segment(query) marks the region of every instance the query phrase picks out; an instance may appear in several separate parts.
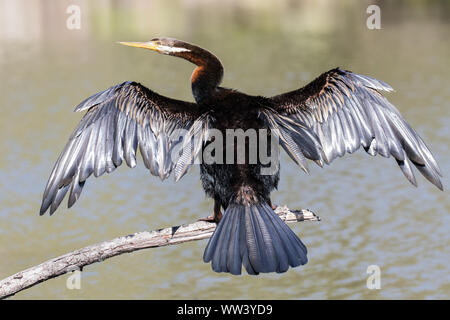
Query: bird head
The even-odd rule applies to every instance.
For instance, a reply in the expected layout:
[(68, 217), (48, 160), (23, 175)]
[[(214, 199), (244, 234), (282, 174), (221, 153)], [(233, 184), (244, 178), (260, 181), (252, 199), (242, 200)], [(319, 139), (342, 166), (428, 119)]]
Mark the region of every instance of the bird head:
[(155, 38), (147, 42), (117, 42), (120, 44), (133, 47), (142, 48), (148, 49), (159, 53), (176, 56), (182, 56), (186, 53), (191, 52), (192, 49), (190, 44), (184, 42), (173, 38), (167, 38)]

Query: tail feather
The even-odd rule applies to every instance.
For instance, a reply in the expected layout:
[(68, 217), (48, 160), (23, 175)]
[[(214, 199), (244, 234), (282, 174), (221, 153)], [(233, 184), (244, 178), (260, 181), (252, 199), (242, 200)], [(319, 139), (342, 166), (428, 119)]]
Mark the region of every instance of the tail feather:
[(301, 241), (295, 234), (275, 213), (267, 203), (261, 203), (249, 206), (237, 204), (230, 204), (224, 214), (205, 250), (203, 258), (206, 263), (211, 261), (212, 269), (217, 272), (228, 272), (232, 274), (241, 274), (242, 264), (249, 274), (255, 274), (273, 272), (281, 273), (287, 271), (289, 266), (294, 267), (307, 263), (307, 249)]
[[(260, 216), (264, 221), (269, 228), (273, 227), (276, 233), (273, 233), (271, 241), (276, 255), (277, 255), (276, 259), (279, 263), (276, 266), (276, 272), (280, 273), (288, 270), (289, 266), (289, 256), (286, 252), (285, 248), (282, 241), (282, 235), (278, 229), (276, 224), (269, 217), (271, 212), (267, 212), (273, 210), (269, 207), (264, 207), (263, 210), (265, 210), (268, 215), (264, 214)], [(285, 223), (278, 218), (283, 225)], [(294, 232), (289, 232), (292, 233)]]
[[(307, 263), (307, 248), (302, 242), (288, 226), (277, 216), (275, 216), (279, 219), (273, 219), (271, 220), (274, 226), (274, 227), (281, 239), (283, 235), (287, 237), (289, 241), (281, 241), (284, 250), (280, 250), (280, 252), (285, 252), (288, 259), (288, 265), (294, 266), (303, 265)], [(271, 208), (268, 206), (264, 209), (275, 214)], [(286, 231), (287, 228), (290, 232)], [(284, 272), (283, 270), (279, 272)]]
[[(227, 268), (223, 271), (229, 270), (233, 274), (238, 274), (241, 269), (242, 260), (241, 255), (241, 251), (244, 252), (244, 247), (241, 248), (240, 243), (241, 243), (240, 238), (240, 234), (239, 230), (240, 220), (244, 220), (237, 214), (232, 216), (232, 221), (229, 223), (232, 225), (230, 237), (230, 246), (228, 246), (227, 255)], [(242, 243), (246, 243), (243, 240)]]
[[(287, 257), (292, 258), (296, 257), (300, 258), (300, 265), (306, 264), (308, 260), (306, 255), (307, 251), (306, 247), (298, 237), (292, 232), (286, 232), (287, 236), (291, 241), (287, 241), (283, 242), (286, 251), (290, 253)], [(288, 228), (286, 224), (280, 219), (274, 219), (273, 222), (278, 226), (278, 230), (284, 229)], [(294, 264), (298, 262), (294, 259), (291, 263)]]
[(213, 269), (217, 269), (221, 272), (225, 271), (223, 267), (227, 265), (227, 254), (228, 248), (226, 245), (230, 240), (230, 236), (231, 228), (233, 227), (232, 223), (227, 223), (229, 224), (224, 224), (221, 234), (223, 235), (222, 239), (218, 239), (220, 240), (217, 244), (216, 251), (214, 252), (213, 259)]

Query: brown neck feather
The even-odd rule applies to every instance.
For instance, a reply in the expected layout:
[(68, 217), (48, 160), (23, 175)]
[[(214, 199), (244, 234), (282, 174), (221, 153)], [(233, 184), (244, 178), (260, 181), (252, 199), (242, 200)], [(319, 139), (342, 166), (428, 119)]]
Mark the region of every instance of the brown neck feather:
[(215, 95), (217, 88), (221, 82), (223, 75), (223, 67), (219, 59), (214, 55), (208, 51), (199, 47), (190, 44), (189, 49), (192, 51), (184, 52), (183, 58), (197, 65), (197, 67), (193, 72), (191, 78), (192, 91), (195, 99), (198, 102), (203, 102), (211, 98)]

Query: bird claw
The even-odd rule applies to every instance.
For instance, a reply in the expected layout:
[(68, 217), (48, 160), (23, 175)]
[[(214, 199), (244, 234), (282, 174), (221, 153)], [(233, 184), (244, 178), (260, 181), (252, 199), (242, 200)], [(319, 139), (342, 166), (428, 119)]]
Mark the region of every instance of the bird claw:
[(214, 222), (215, 222), (214, 218), (211, 214), (210, 216), (204, 218), (200, 218), (196, 221)]
[(213, 223), (217, 223), (221, 220), (222, 216), (222, 214), (220, 211), (218, 214), (214, 214), (204, 218), (199, 218), (198, 221), (203, 221)]

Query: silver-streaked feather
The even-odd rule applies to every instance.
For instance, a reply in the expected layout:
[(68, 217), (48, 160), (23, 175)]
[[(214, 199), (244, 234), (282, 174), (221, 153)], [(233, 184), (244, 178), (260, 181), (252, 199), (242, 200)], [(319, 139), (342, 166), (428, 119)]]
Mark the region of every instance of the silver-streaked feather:
[[(67, 192), (69, 192), (69, 208), (76, 202), (80, 195), (87, 178), (93, 174), (97, 178), (106, 172), (110, 173), (124, 161), (130, 167), (136, 166), (136, 152), (139, 147), (145, 165), (152, 174), (164, 179), (168, 177), (173, 169), (177, 166), (178, 158), (169, 153), (180, 141), (172, 139), (171, 133), (177, 129), (184, 129), (188, 133), (195, 122), (203, 123), (205, 119), (200, 112), (197, 104), (172, 99), (161, 96), (135, 82), (125, 82), (96, 94), (85, 100), (76, 107), (75, 111), (87, 111), (65, 146), (54, 167), (44, 191), (40, 214), (44, 214), (49, 208), (51, 215), (57, 209)], [(192, 163), (183, 159), (179, 164), (185, 174)], [(202, 141), (195, 140), (193, 148), (197, 153), (201, 149)], [(206, 129), (204, 125), (200, 124), (200, 130)], [(182, 177), (177, 173), (177, 179)]]
[[(282, 136), (299, 134), (298, 128), (314, 137), (317, 137), (318, 143), (313, 140), (309, 142), (297, 141), (297, 145), (291, 145), (281, 136), (281, 143), (292, 159), (304, 169), (306, 166), (304, 161), (298, 161), (304, 157), (313, 160), (319, 164), (323, 162), (330, 164), (336, 157), (341, 157), (346, 153), (353, 153), (362, 146), (370, 155), (380, 155), (384, 157), (394, 157), (405, 176), (413, 185), (417, 185), (410, 163), (413, 163), (426, 179), (442, 190), (443, 186), (440, 180), (441, 172), (432, 154), (419, 135), (406, 121), (399, 112), (379, 91), (394, 91), (388, 84), (373, 78), (338, 69), (333, 69), (323, 74), (303, 88), (270, 98), (273, 105), (261, 113), (269, 126), (282, 132)], [(317, 151), (313, 158), (302, 151), (306, 148), (316, 148)], [(321, 156), (318, 160), (316, 154)]]

